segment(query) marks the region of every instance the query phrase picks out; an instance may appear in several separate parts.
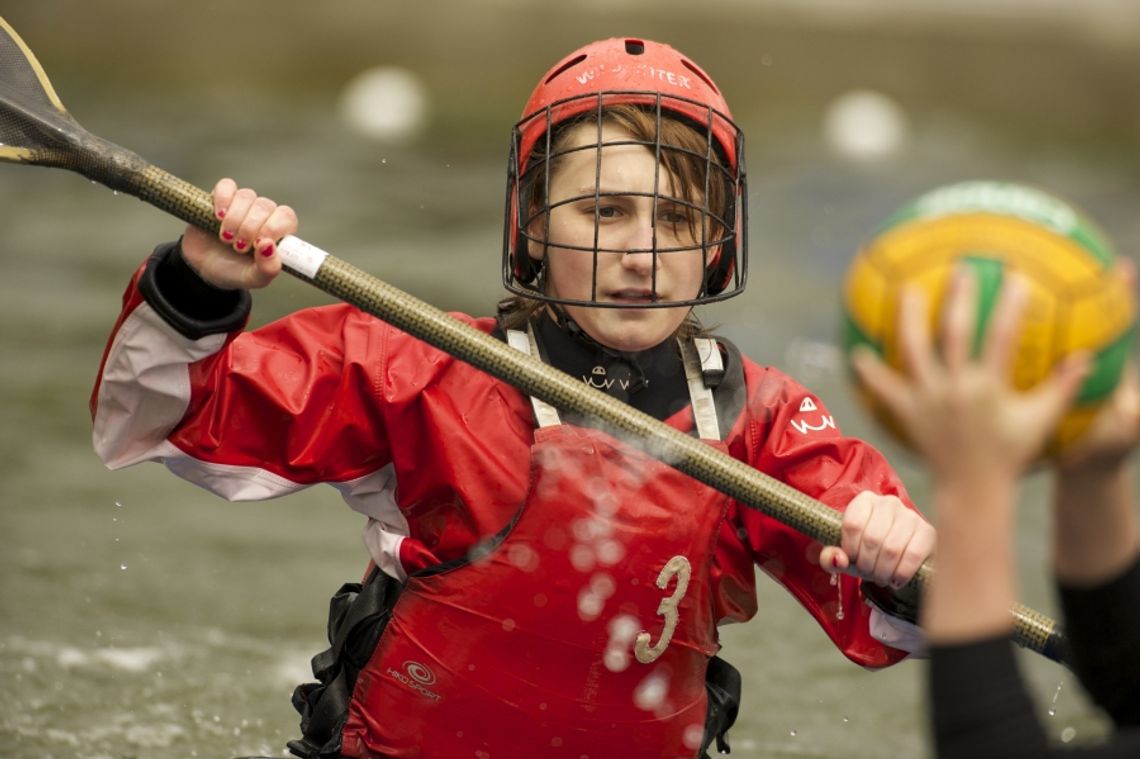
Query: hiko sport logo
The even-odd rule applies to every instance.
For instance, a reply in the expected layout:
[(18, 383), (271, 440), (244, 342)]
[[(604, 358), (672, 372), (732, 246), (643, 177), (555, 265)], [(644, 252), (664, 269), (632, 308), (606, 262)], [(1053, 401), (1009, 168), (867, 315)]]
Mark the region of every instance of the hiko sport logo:
[(811, 397), (805, 397), (800, 406), (799, 413), (820, 412), (820, 420), (817, 424), (813, 424), (804, 419), (792, 419), (790, 423), (800, 434), (806, 435), (810, 432), (816, 432), (828, 429), (835, 429), (836, 427), (833, 417), (822, 413)]
[(431, 690), (427, 687), (436, 683), (436, 677), (433, 671), (425, 665), (410, 660), (403, 663), (403, 672), (391, 667), (386, 671), (389, 676), (428, 699), (438, 702), (442, 700), (442, 696), (438, 693)]

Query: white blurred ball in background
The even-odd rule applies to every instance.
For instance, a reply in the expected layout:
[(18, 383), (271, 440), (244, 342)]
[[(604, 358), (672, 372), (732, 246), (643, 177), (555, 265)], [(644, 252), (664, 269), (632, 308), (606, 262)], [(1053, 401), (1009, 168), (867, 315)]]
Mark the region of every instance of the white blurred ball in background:
[(898, 153), (907, 141), (909, 128), (907, 115), (898, 103), (886, 95), (873, 90), (860, 89), (848, 91), (836, 98), (827, 108), (823, 122), (823, 134), (828, 147), (842, 158), (867, 162), (885, 159)]
[(414, 73), (400, 67), (385, 66), (364, 70), (351, 79), (343, 89), (340, 99), (340, 113), (347, 125), (357, 133), (380, 141), (396, 142), (408, 139), (420, 131), (427, 119), (428, 100), (424, 86)]

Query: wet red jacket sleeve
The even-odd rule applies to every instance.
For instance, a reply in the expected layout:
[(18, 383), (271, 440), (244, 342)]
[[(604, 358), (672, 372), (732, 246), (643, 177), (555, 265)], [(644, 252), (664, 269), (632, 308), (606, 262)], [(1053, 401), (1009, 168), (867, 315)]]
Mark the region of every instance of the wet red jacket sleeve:
[[(732, 438), (734, 455), (752, 464), (759, 470), (840, 511), (863, 490), (898, 496), (908, 507), (915, 508), (898, 476), (879, 452), (867, 442), (844, 436), (824, 403), (792, 379), (775, 370), (747, 364), (748, 411)], [(903, 659), (908, 653), (888, 645), (871, 634), (872, 609), (864, 600), (859, 579), (848, 576), (834, 578), (817, 565), (821, 545), (758, 511), (735, 504), (722, 535), (718, 565), (722, 572), (721, 611), (728, 619), (748, 619), (757, 612), (752, 562), (784, 587), (806, 608), (845, 656), (866, 667), (882, 667)]]

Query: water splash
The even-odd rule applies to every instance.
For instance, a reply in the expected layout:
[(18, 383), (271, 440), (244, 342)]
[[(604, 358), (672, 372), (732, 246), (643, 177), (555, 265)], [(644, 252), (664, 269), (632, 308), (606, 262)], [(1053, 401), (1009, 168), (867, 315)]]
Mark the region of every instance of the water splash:
[(651, 673), (639, 683), (634, 692), (634, 702), (637, 707), (645, 711), (654, 711), (664, 705), (669, 689), (669, 677), (659, 670)]
[(615, 617), (611, 620), (607, 628), (610, 636), (603, 658), (603, 664), (610, 672), (622, 672), (631, 665), (630, 647), (638, 632), (639, 626), (637, 619), (627, 613)]
[(842, 586), (839, 575), (831, 575), (831, 585), (837, 588), (837, 602), (835, 615), (835, 619), (841, 621), (845, 618), (845, 615), (843, 607), (843, 593)]
[(1056, 705), (1063, 686), (1063, 681), (1060, 681), (1052, 698), (1048, 712), (1048, 716), (1053, 717), (1056, 715), (1057, 711)]

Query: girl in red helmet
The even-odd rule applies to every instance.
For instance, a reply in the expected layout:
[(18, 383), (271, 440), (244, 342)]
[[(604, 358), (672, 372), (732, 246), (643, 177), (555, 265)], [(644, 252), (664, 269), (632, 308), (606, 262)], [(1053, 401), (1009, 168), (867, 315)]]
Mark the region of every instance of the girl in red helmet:
[(298, 756), (409, 757), (695, 757), (723, 738), (736, 713), (740, 677), (717, 654), (717, 625), (755, 616), (755, 565), (790, 590), (847, 656), (869, 669), (894, 664), (920, 643), (914, 629), (864, 603), (864, 587), (904, 584), (933, 549), (933, 530), (912, 508), (897, 477), (874, 448), (840, 433), (822, 401), (779, 371), (756, 364), (700, 326), (692, 307), (740, 293), (747, 275), (743, 139), (712, 79), (675, 49), (644, 39), (612, 39), (585, 46), (556, 65), (540, 82), (514, 131), (508, 176), (503, 272), (511, 297), (493, 318), (458, 317), (844, 512), (843, 544), (825, 548), (647, 456), (581, 418), (563, 412), (345, 305), (304, 310), (253, 332), (243, 331), (252, 290), (269, 284), (281, 270), (275, 243), (297, 229), (295, 213), (225, 178), (214, 189), (219, 236), (188, 228), (179, 242), (160, 246), (137, 272), (107, 350), (92, 401), (96, 449), (110, 467), (157, 459), (181, 476), (233, 500), (270, 498), (324, 481), (368, 518), (363, 537), (372, 561), (365, 583), (348, 585), (334, 598), (330, 649), (313, 660), (318, 681), (295, 692), (304, 738), (289, 745)]

